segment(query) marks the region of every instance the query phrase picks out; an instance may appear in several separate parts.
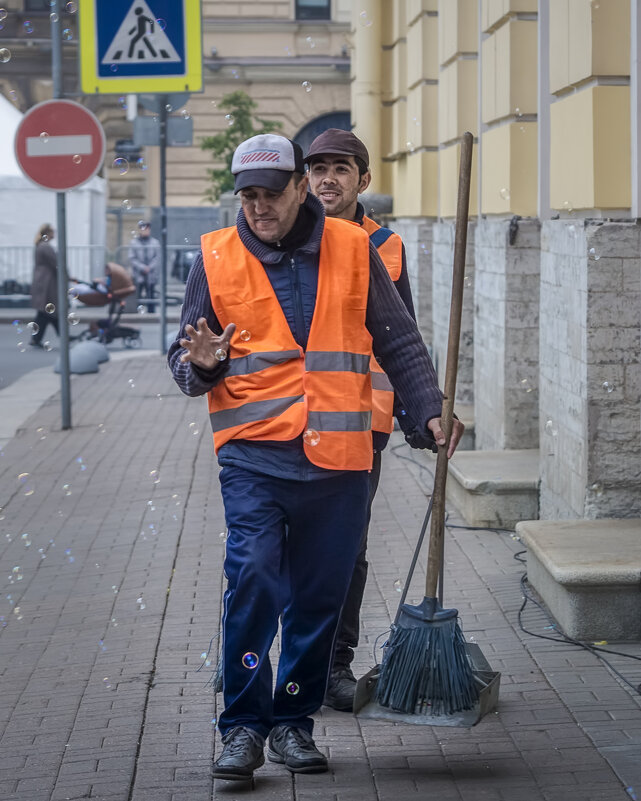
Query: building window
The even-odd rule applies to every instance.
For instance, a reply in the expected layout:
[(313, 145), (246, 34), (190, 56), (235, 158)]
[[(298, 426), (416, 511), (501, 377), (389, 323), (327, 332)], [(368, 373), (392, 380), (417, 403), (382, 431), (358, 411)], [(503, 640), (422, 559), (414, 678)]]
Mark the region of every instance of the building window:
[(296, 0), (296, 20), (329, 20), (331, 17), (330, 10), (331, 0)]

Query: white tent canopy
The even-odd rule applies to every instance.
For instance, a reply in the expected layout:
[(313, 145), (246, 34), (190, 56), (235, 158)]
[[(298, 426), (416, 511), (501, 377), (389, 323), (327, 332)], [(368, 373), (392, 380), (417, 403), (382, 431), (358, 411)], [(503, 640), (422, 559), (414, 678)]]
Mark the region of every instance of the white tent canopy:
[[(39, 187), (24, 176), (15, 158), (14, 147), (15, 134), (23, 115), (9, 100), (0, 94), (0, 210), (0, 290), (4, 279), (13, 279), (21, 283), (30, 282), (33, 265), (33, 244), (38, 229), (44, 223), (51, 223), (56, 229), (56, 192)], [(69, 274), (82, 279), (104, 274), (106, 230), (106, 180), (95, 177), (84, 185), (66, 193), (67, 234)]]

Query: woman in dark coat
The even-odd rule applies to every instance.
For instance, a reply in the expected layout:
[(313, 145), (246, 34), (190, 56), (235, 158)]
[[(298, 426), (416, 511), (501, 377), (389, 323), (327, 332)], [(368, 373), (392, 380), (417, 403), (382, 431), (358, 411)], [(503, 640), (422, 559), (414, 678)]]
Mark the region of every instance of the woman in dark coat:
[(35, 242), (35, 262), (31, 290), (31, 304), (37, 313), (34, 323), (37, 328), (32, 335), (30, 345), (37, 347), (43, 347), (41, 341), (48, 324), (52, 324), (58, 334), (58, 319), (56, 307), (57, 299), (57, 256), (56, 252), (50, 243), (54, 236), (54, 228), (49, 224), (45, 224), (40, 227)]

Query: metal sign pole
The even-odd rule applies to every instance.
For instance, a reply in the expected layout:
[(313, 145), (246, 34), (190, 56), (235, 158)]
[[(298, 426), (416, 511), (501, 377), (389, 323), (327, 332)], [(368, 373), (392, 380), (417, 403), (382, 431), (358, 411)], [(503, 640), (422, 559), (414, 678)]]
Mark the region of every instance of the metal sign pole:
[[(57, 271), (57, 305), (58, 329), (60, 345), (61, 412), (63, 430), (71, 429), (71, 406), (69, 350), (68, 307), (67, 290), (68, 286), (66, 228), (66, 196), (64, 192), (56, 192), (58, 250)], [(60, 9), (60, 0), (52, 0), (51, 7), (52, 70), (53, 88), (53, 99), (60, 99), (63, 95), (63, 84)]]
[(161, 233), (161, 276), (160, 289), (161, 293), (160, 304), (160, 351), (163, 355), (167, 352), (166, 343), (166, 322), (167, 268), (167, 220), (166, 197), (166, 158), (167, 136), (167, 110), (168, 98), (166, 94), (160, 97), (160, 111), (159, 115), (160, 127), (160, 211)]

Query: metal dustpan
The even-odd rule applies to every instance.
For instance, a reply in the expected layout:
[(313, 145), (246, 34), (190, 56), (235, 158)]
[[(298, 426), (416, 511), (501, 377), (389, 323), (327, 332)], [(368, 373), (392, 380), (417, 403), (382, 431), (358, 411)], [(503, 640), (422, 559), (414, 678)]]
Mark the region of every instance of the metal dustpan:
[(473, 708), (448, 715), (433, 715), (423, 710), (418, 710), (413, 714), (398, 712), (380, 705), (376, 700), (376, 691), (381, 665), (377, 665), (357, 681), (353, 705), (354, 714), (362, 718), (384, 720), (397, 723), (471, 728), (480, 722), (484, 716), (496, 709), (499, 695), (500, 673), (492, 670), (477, 643), (466, 643), (465, 647), (479, 691), (479, 699)]

